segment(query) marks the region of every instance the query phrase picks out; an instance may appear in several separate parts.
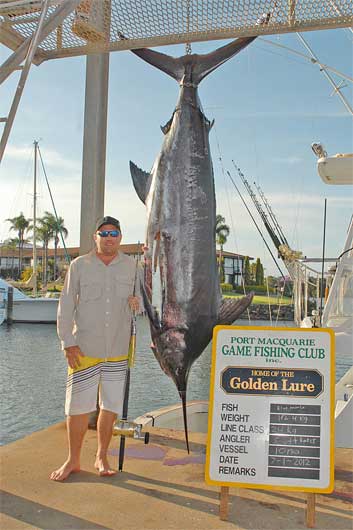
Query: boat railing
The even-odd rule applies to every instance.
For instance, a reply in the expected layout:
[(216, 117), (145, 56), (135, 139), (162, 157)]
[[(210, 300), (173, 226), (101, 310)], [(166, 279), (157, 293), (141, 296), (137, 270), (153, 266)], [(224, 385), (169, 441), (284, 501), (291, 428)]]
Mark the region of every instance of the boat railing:
[[(344, 250), (338, 258), (324, 258), (324, 263), (335, 263), (328, 270), (323, 273), (322, 268), (323, 258), (299, 258), (290, 263), (285, 263), (290, 273), (293, 283), (294, 309), (294, 318), (296, 325), (300, 326), (303, 320), (311, 321), (313, 326), (341, 327), (344, 319), (348, 318), (352, 320), (353, 312), (353, 222), (351, 222)], [(317, 264), (318, 270), (313, 267), (313, 263)]]

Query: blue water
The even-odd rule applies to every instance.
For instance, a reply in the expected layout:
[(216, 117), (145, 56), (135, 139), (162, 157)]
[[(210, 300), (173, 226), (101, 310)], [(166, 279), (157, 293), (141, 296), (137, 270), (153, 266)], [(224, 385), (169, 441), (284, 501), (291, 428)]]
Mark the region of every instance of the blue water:
[[(9, 328), (5, 324), (0, 327), (0, 343), (1, 361), (0, 374), (1, 396), (0, 419), (1, 436), (0, 441), (1, 445), (9, 443), (30, 433), (47, 427), (64, 419), (64, 403), (66, 376), (66, 361), (60, 348), (55, 325), (16, 324)], [(150, 338), (147, 318), (138, 318), (136, 363), (131, 375), (131, 383), (129, 407), (129, 417), (133, 418), (148, 411), (179, 402), (179, 398), (174, 384), (161, 370), (150, 349)], [(188, 400), (201, 399), (208, 399), (209, 391), (209, 378), (211, 359), (211, 349), (210, 345), (192, 367), (188, 384)], [(337, 358), (336, 375), (338, 380), (352, 364), (352, 356)], [(280, 322), (279, 326), (291, 326), (292, 322)], [(258, 321), (252, 325), (268, 325), (268, 322)], [(247, 325), (247, 321), (237, 321), (237, 325)]]

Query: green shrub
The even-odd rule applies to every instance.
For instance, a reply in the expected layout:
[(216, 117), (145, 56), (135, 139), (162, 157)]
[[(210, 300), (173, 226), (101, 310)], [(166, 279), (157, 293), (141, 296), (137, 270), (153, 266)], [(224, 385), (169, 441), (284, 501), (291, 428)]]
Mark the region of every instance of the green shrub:
[[(247, 293), (251, 291), (255, 292), (255, 294), (266, 294), (268, 293), (272, 294), (276, 293), (276, 289), (269, 287), (268, 290), (266, 285), (246, 285), (245, 288), (245, 292)], [(242, 286), (235, 286), (233, 290), (236, 293), (244, 294), (244, 287)]]
[(221, 291), (224, 292), (229, 292), (233, 291), (233, 286), (231, 284), (227, 283), (222, 283), (220, 284), (221, 286)]
[(47, 292), (55, 292), (53, 293), (61, 292), (63, 287), (64, 286), (58, 285), (52, 285), (47, 288)]

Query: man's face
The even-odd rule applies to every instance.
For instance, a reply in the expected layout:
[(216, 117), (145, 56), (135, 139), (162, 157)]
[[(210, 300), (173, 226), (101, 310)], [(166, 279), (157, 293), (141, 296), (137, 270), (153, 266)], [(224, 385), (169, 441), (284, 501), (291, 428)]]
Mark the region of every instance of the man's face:
[[(105, 224), (99, 228), (94, 235), (94, 239), (96, 243), (98, 253), (103, 255), (110, 256), (117, 254), (121, 242), (122, 236), (120, 230), (116, 226), (109, 224)], [(113, 237), (110, 233), (106, 238), (99, 234), (107, 231), (118, 231), (119, 235), (117, 237)]]

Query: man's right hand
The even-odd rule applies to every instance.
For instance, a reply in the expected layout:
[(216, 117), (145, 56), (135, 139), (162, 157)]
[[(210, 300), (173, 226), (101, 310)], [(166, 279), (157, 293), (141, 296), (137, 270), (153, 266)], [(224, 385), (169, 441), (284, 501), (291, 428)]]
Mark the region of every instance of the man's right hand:
[(79, 367), (81, 365), (80, 361), (80, 357), (84, 357), (85, 356), (83, 352), (81, 350), (79, 346), (72, 346), (65, 349), (64, 352), (66, 358), (69, 366), (74, 369)]

